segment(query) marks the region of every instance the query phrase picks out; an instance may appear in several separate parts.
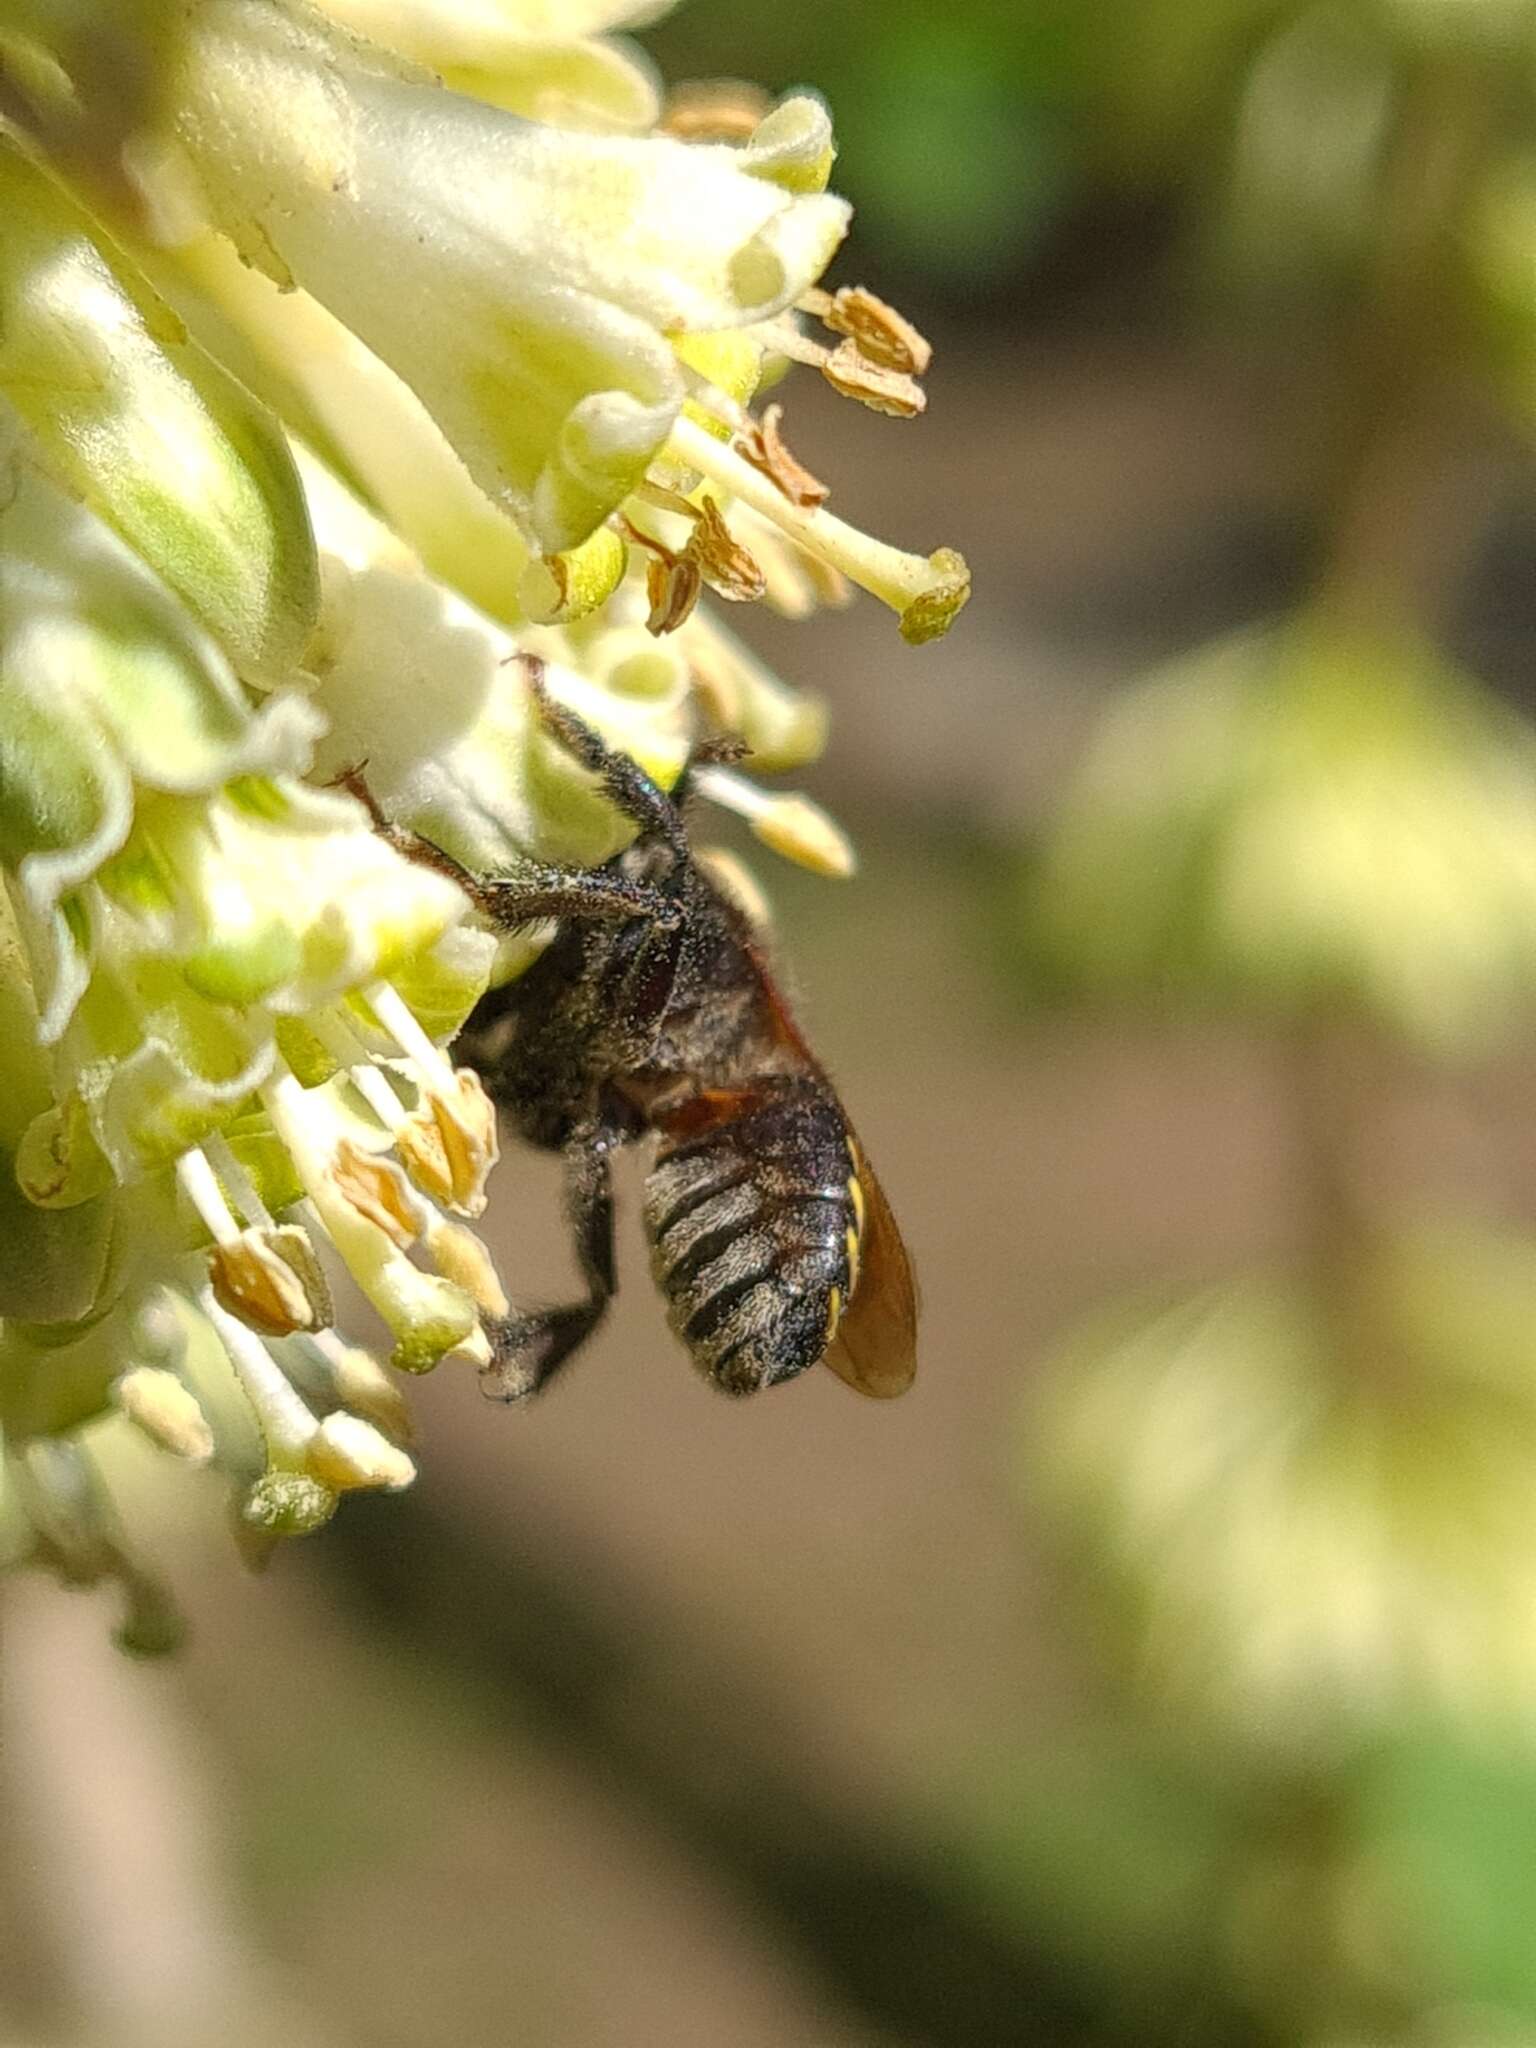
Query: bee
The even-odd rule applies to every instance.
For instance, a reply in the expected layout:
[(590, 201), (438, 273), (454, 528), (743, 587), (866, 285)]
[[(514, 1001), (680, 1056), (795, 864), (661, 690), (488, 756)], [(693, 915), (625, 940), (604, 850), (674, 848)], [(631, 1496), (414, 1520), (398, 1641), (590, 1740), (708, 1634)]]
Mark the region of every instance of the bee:
[(639, 830), (627, 850), (595, 870), (533, 867), (507, 879), (474, 877), (429, 842), (380, 822), (400, 850), (457, 880), (492, 926), (504, 931), (555, 918), (557, 935), (524, 974), (484, 997), (469, 1019), (459, 1047), (520, 1137), (563, 1158), (567, 1212), (585, 1291), (579, 1301), (488, 1319), (487, 1392), (512, 1401), (536, 1392), (600, 1325), (616, 1287), (610, 1159), (623, 1146), (655, 1137), (642, 1207), (653, 1272), (673, 1330), (700, 1370), (722, 1391), (739, 1397), (794, 1377), (821, 1360), (858, 1392), (884, 1398), (904, 1392), (915, 1374), (916, 1295), (909, 1261), (889, 1206), (829, 1079), (809, 1049), (773, 979), (751, 921), (692, 855), (681, 809), (647, 774), (550, 695), (538, 659), (521, 656), (544, 728), (598, 778), (607, 797)]

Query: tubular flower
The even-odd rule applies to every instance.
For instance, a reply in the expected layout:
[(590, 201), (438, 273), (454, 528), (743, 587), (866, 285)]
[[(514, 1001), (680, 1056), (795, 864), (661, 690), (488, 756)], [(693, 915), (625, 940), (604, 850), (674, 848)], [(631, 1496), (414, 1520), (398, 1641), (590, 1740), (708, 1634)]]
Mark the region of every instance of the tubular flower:
[[(381, 812), (481, 872), (608, 860), (633, 832), (535, 715), (524, 658), (538, 657), (548, 690), (669, 787), (702, 737), (740, 743), (762, 773), (801, 768), (821, 751), (826, 707), (773, 678), (715, 619), (712, 603), (766, 601), (793, 617), (871, 589), (914, 643), (943, 632), (969, 593), (958, 554), (909, 555), (842, 523), (764, 389), (796, 361), (880, 413), (917, 414), (928, 345), (872, 292), (821, 284), (849, 213), (825, 188), (835, 150), (819, 100), (664, 102), (645, 59), (612, 35), (640, 18), (635, 2), (553, 8), (528, 0), (133, 0), (103, 40), (74, 7), (19, 0), (0, 51), (0, 1025), (0, 1560), (121, 1583), (130, 1645), (168, 1642), (170, 1618), (118, 1529), (109, 1491), (125, 1428), (230, 1480), (247, 1554), (322, 1524), (348, 1489), (402, 1487), (413, 1475), (397, 1372), (490, 1357), (482, 1320), (507, 1317), (508, 1295), (476, 1231), (497, 1149), (489, 1103), (445, 1048), (491, 980), (520, 972), (549, 932), (497, 937), (447, 877), (405, 859), (376, 827)], [(741, 815), (768, 846), (827, 875), (851, 871), (852, 848), (811, 798), (703, 767), (697, 793)], [(335, 1303), (362, 1296), (378, 1342), (340, 1334)]]

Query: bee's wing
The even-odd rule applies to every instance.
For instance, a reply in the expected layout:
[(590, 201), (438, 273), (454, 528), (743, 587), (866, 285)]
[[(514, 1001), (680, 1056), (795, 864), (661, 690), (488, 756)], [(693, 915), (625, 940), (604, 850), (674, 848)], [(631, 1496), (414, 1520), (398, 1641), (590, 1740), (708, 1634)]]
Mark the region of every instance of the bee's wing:
[(864, 1204), (857, 1286), (822, 1361), (851, 1387), (873, 1398), (892, 1398), (905, 1392), (914, 1378), (916, 1366), (917, 1293), (911, 1265), (892, 1212), (875, 1175), (860, 1152), (857, 1177)]
[[(917, 1291), (910, 1263), (890, 1206), (852, 1131), (847, 1132), (864, 1211), (858, 1237), (858, 1281), (821, 1360), (853, 1389), (873, 1398), (892, 1398), (906, 1392), (916, 1373)], [(772, 977), (760, 947), (748, 941), (746, 949), (761, 980), (778, 1038), (826, 1081)]]

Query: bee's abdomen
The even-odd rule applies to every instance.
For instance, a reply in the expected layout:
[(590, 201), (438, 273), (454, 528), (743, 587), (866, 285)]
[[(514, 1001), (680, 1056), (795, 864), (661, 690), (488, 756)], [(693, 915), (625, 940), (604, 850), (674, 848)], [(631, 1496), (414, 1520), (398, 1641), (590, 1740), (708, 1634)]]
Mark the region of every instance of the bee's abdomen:
[(745, 1395), (815, 1364), (827, 1347), (856, 1277), (859, 1215), (854, 1162), (845, 1124), (830, 1092), (798, 1077), (761, 1094), (746, 1108), (695, 1136), (664, 1142), (646, 1185), (645, 1217), (655, 1273), (673, 1328), (699, 1365), (724, 1391)]

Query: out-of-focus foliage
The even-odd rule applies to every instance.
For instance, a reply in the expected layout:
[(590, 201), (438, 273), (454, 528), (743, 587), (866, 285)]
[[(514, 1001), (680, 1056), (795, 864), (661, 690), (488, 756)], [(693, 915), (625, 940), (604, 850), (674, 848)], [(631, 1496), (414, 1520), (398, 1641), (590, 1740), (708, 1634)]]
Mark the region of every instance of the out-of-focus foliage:
[(1536, 9), (1516, 3), (1444, 7), (1404, 4), (1120, 7), (1081, 32), (1099, 59), (1084, 107), (1119, 108), (1120, 177), (1188, 180), (1181, 226), (1209, 314), (1285, 318), (1313, 359), (1312, 570), (1292, 612), (1190, 654), (1106, 713), (1030, 865), (1018, 929), (1042, 994), (1243, 1008), (1276, 1035), (1301, 1176), (1301, 1241), (1288, 1264), (1176, 1302), (1110, 1310), (1065, 1344), (1029, 1405), (1028, 1496), (1073, 1565), (1069, 1581), (1129, 1699), (1173, 1752), (1204, 1759), (1229, 1831), (1203, 1907), (1218, 1917), (1218, 1970), (1276, 2039), (1322, 2044), (1517, 2041), (1536, 2029), (1526, 1867), (1516, 1915), (1502, 1897), (1536, 1824), (1531, 1752), (1536, 1593), (1527, 1504), (1536, 1496), (1536, 1250), (1470, 1215), (1424, 1224), (1466, 1205), (1394, 1174), (1381, 1131), (1390, 1088), (1411, 1056), (1465, 1067), (1536, 1023), (1536, 756), (1529, 727), (1459, 669), (1443, 644), (1475, 506), (1445, 489), (1441, 472), (1503, 403), (1511, 436), (1526, 428), (1536, 355), (1525, 166), (1536, 143)]
[[(1489, 447), (1528, 470), (1536, 377), (1536, 7), (1523, 0), (1036, 0), (1024, 6), (824, 10), (787, 2), (796, 42), (756, 21), (760, 71), (802, 46), (858, 132), (863, 231), (913, 252), (955, 310), (1027, 296), (1046, 254), (1157, 277), (1161, 314), (1296, 373), (1277, 401), (1299, 476), (1301, 578), (1287, 605), (1178, 655), (1107, 708), (1026, 863), (1011, 922), (1010, 986), (1027, 1001), (1216, 1010), (1266, 1036), (1297, 1171), (1300, 1238), (1273, 1267), (1106, 1306), (1040, 1368), (1027, 1407), (1020, 1494), (1064, 1561), (1065, 1614), (1098, 1653), (1120, 1710), (1059, 1756), (979, 1763), (957, 1814), (981, 1888), (1054, 1941), (1150, 2039), (1257, 2038), (1316, 2048), (1487, 2048), (1536, 2040), (1531, 1679), (1536, 1577), (1527, 1524), (1536, 1489), (1536, 1307), (1531, 1236), (1395, 1149), (1390, 1105), (1431, 1068), (1447, 1080), (1528, 1039), (1536, 1017), (1536, 735), (1466, 658), (1465, 572), (1486, 536), (1487, 497), (1452, 483)], [(674, 71), (717, 68), (705, 9), (652, 33)], [(921, 107), (896, 108), (887, 87), (921, 47), (928, 84)]]

